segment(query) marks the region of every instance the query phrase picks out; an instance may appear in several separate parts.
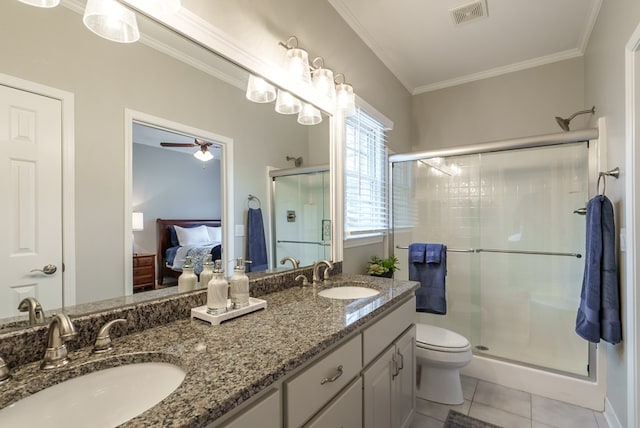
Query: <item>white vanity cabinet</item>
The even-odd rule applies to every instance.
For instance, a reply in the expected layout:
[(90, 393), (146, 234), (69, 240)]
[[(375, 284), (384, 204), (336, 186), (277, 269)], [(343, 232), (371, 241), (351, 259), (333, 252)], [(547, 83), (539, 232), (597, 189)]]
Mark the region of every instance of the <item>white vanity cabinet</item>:
[[(229, 423), (223, 424), (223, 428), (243, 428), (250, 427), (273, 428), (282, 428), (281, 405), (281, 394), (279, 389), (274, 388), (256, 403), (251, 405), (236, 418), (231, 420)], [(215, 426), (213, 424), (209, 426)]]
[(341, 393), (304, 427), (309, 428), (360, 428), (363, 426), (362, 417), (362, 397), (363, 393), (362, 384), (362, 380), (359, 376), (354, 382)]
[(363, 331), (363, 360), (365, 367), (362, 375), (363, 379), (363, 403), (364, 427), (395, 428), (408, 427), (415, 411), (415, 326), (413, 322), (415, 314), (415, 298), (412, 298), (395, 310), (374, 324)]

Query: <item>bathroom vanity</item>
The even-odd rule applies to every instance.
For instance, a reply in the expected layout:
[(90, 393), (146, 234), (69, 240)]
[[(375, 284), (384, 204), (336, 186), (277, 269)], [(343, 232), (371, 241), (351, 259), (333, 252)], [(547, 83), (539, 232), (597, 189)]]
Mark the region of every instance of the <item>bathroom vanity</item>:
[[(323, 426), (408, 426), (415, 408), (415, 330), (413, 324), (415, 312), (414, 290), (418, 283), (354, 275), (337, 275), (335, 284), (289, 288), (261, 296), (269, 303), (266, 309), (215, 326), (196, 320), (182, 319), (122, 337), (113, 337), (113, 352), (102, 355), (91, 354), (91, 347), (84, 347), (70, 352), (71, 362), (65, 367), (48, 372), (40, 371), (38, 362), (22, 365), (12, 371), (12, 380), (0, 387), (0, 408), (54, 384), (84, 373), (115, 366), (146, 361), (167, 362), (181, 367), (186, 373), (183, 383), (158, 404), (122, 425), (126, 427), (147, 426), (179, 427), (256, 426), (266, 427)], [(355, 283), (379, 290), (376, 296), (353, 300), (330, 299), (318, 296), (317, 291), (333, 286)]]

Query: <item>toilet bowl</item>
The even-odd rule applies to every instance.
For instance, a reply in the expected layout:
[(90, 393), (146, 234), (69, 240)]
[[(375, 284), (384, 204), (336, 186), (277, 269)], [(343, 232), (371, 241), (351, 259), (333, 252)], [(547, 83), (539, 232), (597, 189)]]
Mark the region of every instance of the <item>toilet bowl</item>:
[(472, 357), (471, 346), (469, 342), (464, 336), (444, 328), (423, 324), (416, 324), (416, 347), (417, 385), (416, 396), (431, 401), (451, 405), (458, 405), (464, 402), (459, 370), (470, 363)]

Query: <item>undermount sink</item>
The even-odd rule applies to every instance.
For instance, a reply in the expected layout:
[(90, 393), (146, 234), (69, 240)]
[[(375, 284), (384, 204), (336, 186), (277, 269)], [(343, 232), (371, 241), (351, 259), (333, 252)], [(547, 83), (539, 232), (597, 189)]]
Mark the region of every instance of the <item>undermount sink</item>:
[(20, 400), (0, 411), (0, 426), (13, 427), (39, 426), (44, 427), (115, 427), (133, 418), (154, 406), (174, 391), (182, 382), (186, 373), (179, 367), (170, 363), (154, 362), (122, 365), (93, 372), (59, 383)]
[(339, 286), (323, 290), (317, 293), (319, 296), (327, 298), (348, 300), (346, 299), (357, 299), (371, 297), (379, 294), (379, 291), (371, 288), (358, 286)]

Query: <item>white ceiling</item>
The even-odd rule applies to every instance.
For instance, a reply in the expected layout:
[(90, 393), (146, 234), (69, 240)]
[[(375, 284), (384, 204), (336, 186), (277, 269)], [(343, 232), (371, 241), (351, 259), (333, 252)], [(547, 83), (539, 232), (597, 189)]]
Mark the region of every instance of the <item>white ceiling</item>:
[(488, 16), (455, 26), (448, 10), (474, 2), (470, 0), (328, 0), (334, 8), (413, 95), (583, 55), (602, 0), (486, 0)]

